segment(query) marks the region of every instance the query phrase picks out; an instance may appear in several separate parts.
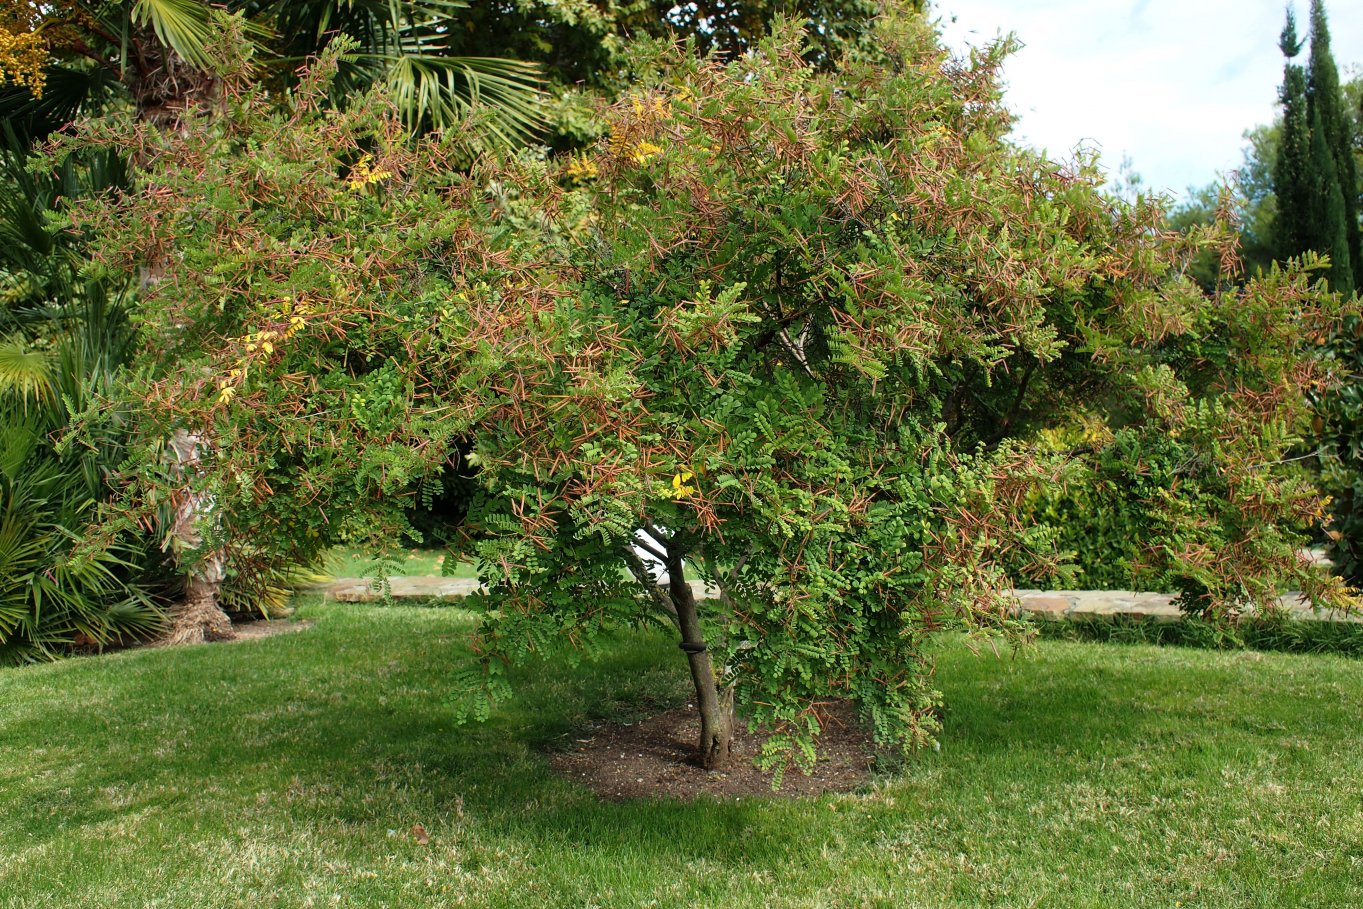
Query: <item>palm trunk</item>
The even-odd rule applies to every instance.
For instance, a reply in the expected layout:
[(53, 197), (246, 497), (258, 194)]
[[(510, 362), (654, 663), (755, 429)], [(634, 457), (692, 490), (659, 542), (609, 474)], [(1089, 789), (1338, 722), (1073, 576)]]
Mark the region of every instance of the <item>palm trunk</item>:
[[(201, 525), (214, 521), (211, 496), (193, 490), (190, 478), (199, 463), (201, 440), (197, 434), (180, 428), (167, 445), (173, 460), (172, 468), (185, 482), (168, 537), (178, 565), (186, 574), (182, 601), (171, 610), (171, 625), (164, 638), (167, 643), (196, 643), (235, 637), (230, 619), (217, 603), (225, 574), (225, 551), (220, 547), (204, 553)], [(178, 129), (183, 117), (198, 107), (213, 108), (221, 102), (218, 77), (191, 67), (172, 50), (162, 44), (145, 25), (137, 30), (134, 58), (135, 77), (130, 81), (138, 118), (169, 132)], [(166, 278), (167, 262), (150, 262), (142, 274), (143, 287)]]
[(225, 555), (221, 547), (206, 553), (202, 551), (204, 541), (199, 522), (212, 520), (212, 501), (210, 495), (192, 489), (189, 479), (199, 460), (199, 438), (184, 430), (178, 430), (169, 445), (176, 471), (186, 479), (170, 534), (170, 541), (177, 558), (182, 564), (186, 554), (193, 559), (188, 566), (183, 601), (171, 610), (171, 626), (165, 638), (168, 643), (197, 643), (234, 637), (231, 621), (218, 604), (218, 596), (225, 574)]
[(716, 770), (724, 768), (730, 760), (734, 726), (732, 693), (720, 692), (713, 666), (702, 631), (694, 595), (685, 577), (682, 558), (669, 553), (667, 564), (670, 597), (676, 610), (676, 621), (682, 637), (680, 647), (686, 653), (695, 690), (701, 723), (697, 757), (705, 770)]

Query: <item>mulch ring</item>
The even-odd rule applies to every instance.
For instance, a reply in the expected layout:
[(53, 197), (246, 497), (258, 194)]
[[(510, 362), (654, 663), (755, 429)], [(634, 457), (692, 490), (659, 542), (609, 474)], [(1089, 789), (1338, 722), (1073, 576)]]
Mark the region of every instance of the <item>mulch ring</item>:
[(557, 772), (592, 789), (602, 800), (667, 799), (690, 801), (702, 795), (725, 800), (759, 797), (797, 797), (855, 790), (871, 781), (874, 756), (872, 737), (857, 721), (851, 707), (840, 705), (829, 711), (818, 743), (819, 759), (808, 776), (793, 768), (787, 771), (779, 790), (772, 792), (770, 775), (752, 765), (767, 735), (749, 733), (740, 720), (729, 767), (722, 771), (705, 772), (695, 761), (700, 722), (692, 707), (674, 709), (633, 724), (605, 726), (592, 731), (590, 737), (577, 740), (572, 750), (551, 755), (551, 764)]

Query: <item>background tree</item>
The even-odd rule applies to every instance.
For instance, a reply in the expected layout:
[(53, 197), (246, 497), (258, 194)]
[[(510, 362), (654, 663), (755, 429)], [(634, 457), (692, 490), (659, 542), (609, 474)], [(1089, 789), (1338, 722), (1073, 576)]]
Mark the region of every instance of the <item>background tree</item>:
[(1274, 235), (1277, 258), (1284, 259), (1314, 248), (1315, 226), (1312, 218), (1314, 199), (1310, 174), (1311, 164), (1311, 126), (1310, 109), (1307, 99), (1305, 70), (1293, 61), (1303, 46), (1297, 35), (1293, 13), (1289, 8), (1279, 47), (1287, 59), (1279, 99), (1283, 111), (1281, 133), (1273, 170), (1275, 193), (1278, 203)]
[[(126, 109), (134, 117), (164, 128), (177, 128), (187, 114), (212, 112), (222, 104), (222, 66), (234, 67), (233, 76), (247, 70), (273, 88), (287, 85), (298, 60), (334, 39), (332, 28), (347, 28), (360, 37), (333, 86), (338, 101), (372, 86), (390, 93), (407, 125), (440, 127), (477, 111), (489, 125), (479, 133), (483, 140), (507, 144), (521, 141), (540, 124), (538, 78), (533, 65), (488, 57), (452, 57), (441, 37), (460, 4), (322, 3), (306, 4), (238, 4), (237, 28), (247, 37), (242, 57), (230, 61), (213, 53), (214, 17), (224, 14), (197, 0), (143, 0), (94, 4), (41, 4), (9, 0), (0, 16), (0, 83), (9, 82), (0, 98), (11, 154), (21, 160), (33, 143), (83, 111)], [(186, 562), (185, 597), (173, 611), (172, 641), (230, 635), (230, 622), (218, 602), (228, 569), (219, 550), (204, 539), (217, 533), (197, 527), (211, 503), (186, 487), (167, 517), (170, 541)], [(191, 472), (198, 457), (198, 437), (193, 427), (175, 427), (168, 455)], [(149, 261), (139, 280), (146, 285), (161, 279), (173, 263)], [(67, 312), (82, 311), (70, 301), (56, 301)], [(273, 69), (262, 70), (250, 60), (269, 60)], [(38, 451), (20, 446), (14, 450), (37, 458)], [(115, 369), (119, 361), (112, 350), (106, 362)], [(292, 61), (278, 53), (301, 55)]]
[(1322, 3), (1313, 0), (1311, 11), (1311, 51), (1307, 69), (1291, 62), (1301, 48), (1290, 9), (1280, 45), (1287, 59), (1280, 97), (1283, 109), (1282, 129), (1273, 174), (1276, 199), (1275, 257), (1282, 261), (1311, 250), (1331, 256), (1329, 277), (1332, 288), (1347, 296), (1355, 289), (1355, 259), (1359, 257), (1357, 191), (1349, 118), (1343, 111), (1337, 71), (1329, 47), (1329, 34)]
[[(1363, 284), (1363, 250), (1360, 246), (1359, 209), (1353, 119), (1345, 104), (1341, 90), (1338, 70), (1331, 51), (1328, 23), (1322, 0), (1311, 0), (1311, 49), (1308, 70), (1308, 101), (1313, 132), (1313, 162), (1318, 173), (1325, 174), (1329, 169), (1323, 161), (1328, 156), (1335, 172), (1335, 182), (1339, 188), (1340, 211), (1336, 217), (1327, 209), (1326, 218), (1329, 224), (1342, 223), (1345, 235), (1342, 244), (1337, 237), (1327, 237), (1333, 242), (1329, 249), (1341, 262), (1332, 267), (1332, 283), (1337, 291), (1346, 295)], [(1314, 133), (1319, 130), (1322, 148), (1316, 151)], [(1349, 269), (1346, 275), (1342, 262), (1347, 253)], [(1335, 205), (1334, 192), (1329, 192), (1329, 206)]]
[(380, 0), (292, 3), (241, 0), (218, 7), (196, 0), (113, 0), (92, 4), (4, 0), (0, 37), (15, 50), (16, 63), (0, 66), (0, 75), (12, 73), (0, 97), (0, 113), (28, 135), (40, 136), (118, 98), (130, 101), (137, 116), (172, 124), (181, 112), (211, 99), (216, 85), (211, 47), (214, 9), (241, 13), (258, 63), (274, 65), (259, 76), (287, 83), (294, 68), (338, 34), (349, 34), (359, 42), (337, 81), (337, 91), (347, 93), (380, 86), (391, 92), (408, 122), (440, 125), (461, 120), (475, 107), (493, 118), (487, 135), (521, 139), (536, 128), (539, 73), (532, 64), (490, 56), (452, 54), (446, 34), (455, 31), (464, 3), (437, 1), (392, 3)]

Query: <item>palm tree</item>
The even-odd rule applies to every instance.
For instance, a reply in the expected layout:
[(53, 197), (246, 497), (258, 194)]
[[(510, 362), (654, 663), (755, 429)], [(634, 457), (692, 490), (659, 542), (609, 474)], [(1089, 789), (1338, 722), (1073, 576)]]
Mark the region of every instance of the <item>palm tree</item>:
[[(119, 369), (131, 355), (134, 332), (126, 314), (130, 287), (82, 277), (79, 246), (47, 220), (67, 196), (92, 194), (127, 185), (122, 162), (108, 152), (65, 162), (52, 173), (40, 176), (27, 172), (24, 151), (10, 130), (8, 148), (0, 148), (0, 664), (43, 658), (71, 645), (98, 645), (159, 632), (167, 619), (162, 603), (168, 582), (159, 553), (147, 535), (129, 531), (111, 533), (106, 543), (83, 552), (78, 543), (109, 495), (110, 479), (126, 457), (127, 412), (116, 404)], [(80, 423), (80, 443), (68, 444), (75, 424)]]
[(62, 2), (34, 4), (24, 0), (4, 0), (0, 10), (0, 34), (9, 33), (12, 45), (40, 46), (46, 58), (40, 72), (32, 71), (32, 55), (13, 61), (0, 55), (0, 115), (35, 139), (120, 96), (130, 101), (138, 117), (169, 123), (189, 106), (213, 94), (214, 84), (216, 18), (225, 12), (240, 14), (263, 79), (287, 83), (296, 67), (343, 33), (357, 42), (336, 84), (341, 95), (380, 87), (388, 92), (413, 127), (450, 127), (477, 111), (492, 120), (492, 133), (507, 142), (523, 141), (539, 128), (540, 76), (536, 65), (493, 57), (448, 54), (448, 38), (467, 5), (463, 0), (304, 0), (232, 0), (219, 7), (196, 0), (121, 0), (91, 4)]
[[(0, 93), (0, 113), (19, 152), (82, 114), (123, 102), (136, 118), (173, 130), (183, 116), (210, 112), (221, 99), (222, 38), (226, 32), (245, 42), (259, 79), (287, 87), (298, 65), (343, 34), (356, 42), (335, 82), (336, 100), (377, 87), (388, 94), (413, 130), (450, 128), (477, 113), (484, 118), (484, 134), (503, 145), (523, 142), (540, 126), (538, 70), (532, 65), (503, 59), (447, 54), (445, 40), (464, 4), (458, 0), (315, 0), (301, 3), (284, 0), (231, 0), (221, 9), (196, 0), (120, 0), (93, 4), (8, 2), (0, 11), (0, 27), (12, 39), (2, 46), (27, 48), (27, 56), (0, 57), (0, 74), (8, 84)], [(186, 481), (167, 531), (176, 553), (189, 554), (183, 600), (172, 612), (171, 641), (189, 641), (230, 635), (230, 622), (217, 603), (225, 574), (224, 551), (205, 545), (203, 531), (213, 502)], [(0, 378), (31, 393), (41, 387), (40, 361), (17, 342), (0, 348)], [(191, 427), (182, 427), (166, 445), (173, 467), (189, 477), (204, 445)], [(165, 279), (173, 265), (148, 262), (144, 281)], [(17, 204), (1, 215), (21, 225), (34, 214)], [(23, 266), (11, 263), (7, 271), (15, 283), (24, 282)], [(35, 67), (33, 49), (40, 49), (41, 68)]]

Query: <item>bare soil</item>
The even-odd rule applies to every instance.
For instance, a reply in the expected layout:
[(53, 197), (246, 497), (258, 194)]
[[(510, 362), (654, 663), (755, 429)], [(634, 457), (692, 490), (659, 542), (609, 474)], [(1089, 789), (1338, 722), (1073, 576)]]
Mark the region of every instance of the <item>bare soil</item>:
[(828, 711), (819, 743), (819, 759), (808, 776), (793, 767), (786, 773), (780, 789), (773, 793), (770, 775), (752, 765), (767, 736), (748, 733), (740, 720), (730, 764), (724, 771), (704, 771), (695, 760), (700, 721), (691, 707), (674, 709), (632, 724), (603, 726), (576, 742), (571, 750), (553, 755), (550, 761), (557, 772), (590, 788), (603, 800), (662, 799), (692, 800), (702, 795), (727, 801), (745, 798), (797, 797), (855, 790), (871, 781), (874, 750), (870, 732), (860, 727), (851, 708), (840, 705)]
[(234, 622), (232, 629), (234, 636), (227, 642), (258, 639), (283, 634), (299, 632), (306, 630), (314, 624), (312, 620), (305, 620), (297, 621), (285, 618), (274, 620), (261, 620), (246, 622)]

